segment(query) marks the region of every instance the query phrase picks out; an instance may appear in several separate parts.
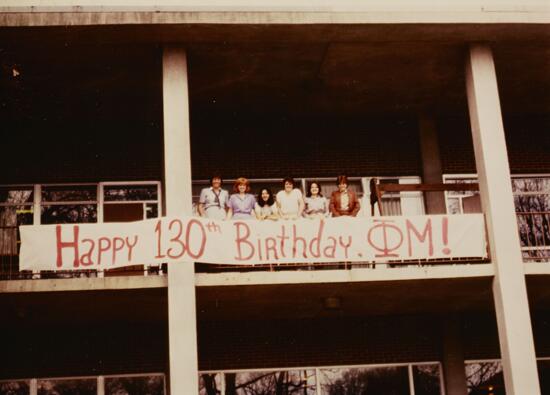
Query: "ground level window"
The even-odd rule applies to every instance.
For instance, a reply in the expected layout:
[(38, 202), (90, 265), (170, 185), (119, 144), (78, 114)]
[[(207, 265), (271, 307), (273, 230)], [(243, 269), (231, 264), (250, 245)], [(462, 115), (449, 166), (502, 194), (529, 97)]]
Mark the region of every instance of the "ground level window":
[(468, 394), (473, 395), (505, 395), (505, 391), (502, 366), (500, 361), (488, 361), (486, 362), (480, 362), (466, 363), (465, 367), (467, 384)]
[(85, 379), (52, 379), (38, 380), (37, 390), (37, 395), (72, 395), (76, 394), (83, 395), (97, 395), (97, 378), (87, 378)]
[(14, 380), (12, 381), (8, 381), (0, 382), (0, 395), (30, 395), (30, 386), (28, 380)]
[(136, 394), (151, 395), (164, 395), (164, 376), (160, 375), (152, 375), (150, 376), (137, 376), (115, 377), (105, 377), (105, 395), (132, 395)]
[(225, 373), (225, 381), (226, 395), (260, 395), (260, 394), (311, 395), (315, 394), (316, 386), (314, 370), (290, 370), (288, 371), (253, 372)]
[(397, 367), (367, 367), (355, 368), (321, 369), (321, 386), (323, 395), (327, 395), (376, 394), (398, 395), (410, 393), (408, 373), (406, 365)]
[(438, 395), (442, 393), (441, 382), (441, 377), (439, 364), (426, 364), (424, 365), (413, 365), (412, 368), (414, 387), (414, 395)]

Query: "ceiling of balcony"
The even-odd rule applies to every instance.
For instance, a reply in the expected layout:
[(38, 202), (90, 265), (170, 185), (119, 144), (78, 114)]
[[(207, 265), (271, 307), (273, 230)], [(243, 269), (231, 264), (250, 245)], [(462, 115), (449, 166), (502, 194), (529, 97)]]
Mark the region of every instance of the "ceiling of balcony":
[(463, 70), (468, 41), (476, 39), (502, 40), (493, 45), (503, 107), (507, 114), (547, 114), (550, 107), (550, 33), (539, 27), (511, 27), (498, 29), (494, 26), (473, 27), (425, 26), (346, 26), (242, 27), (191, 27), (175, 26), (171, 30), (149, 27), (149, 36), (146, 29), (108, 27), (101, 30), (69, 28), (0, 30), (0, 113), (6, 119), (42, 122), (46, 119), (82, 125), (89, 122), (144, 123), (161, 123), (161, 42), (173, 42), (180, 33), (188, 49), (192, 119), (196, 121), (229, 118), (243, 121), (255, 117), (268, 120), (270, 116), (307, 117), (363, 117), (372, 114), (408, 115), (426, 112), (458, 115), (467, 113)]

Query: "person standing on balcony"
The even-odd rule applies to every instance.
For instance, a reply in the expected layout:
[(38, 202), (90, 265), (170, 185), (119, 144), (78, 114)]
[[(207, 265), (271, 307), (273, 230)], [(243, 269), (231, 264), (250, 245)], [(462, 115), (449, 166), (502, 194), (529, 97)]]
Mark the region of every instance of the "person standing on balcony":
[(206, 188), (202, 189), (199, 200), (198, 211), (200, 216), (213, 219), (222, 220), (226, 218), (227, 206), (229, 199), (229, 193), (225, 190), (221, 188), (222, 183), (222, 179), (220, 175), (215, 175), (210, 179), (211, 186)]
[(304, 216), (311, 219), (319, 219), (327, 217), (329, 213), (329, 207), (327, 199), (323, 196), (321, 192), (321, 188), (320, 184), (316, 181), (312, 181), (309, 185), (307, 195), (305, 199), (305, 203)]
[(279, 217), (277, 206), (275, 202), (273, 194), (270, 189), (266, 188), (262, 188), (258, 196), (258, 201), (255, 206), (256, 219), (261, 220), (277, 220)]
[(333, 192), (330, 201), (330, 210), (333, 217), (348, 216), (357, 216), (360, 206), (357, 196), (354, 191), (348, 188), (348, 180), (346, 175), (337, 176), (337, 182), (338, 190)]
[(227, 219), (237, 219), (246, 220), (255, 218), (254, 208), (256, 203), (254, 195), (250, 194), (250, 184), (247, 178), (241, 177), (235, 181), (234, 188), (234, 192), (229, 199), (228, 205), (229, 209), (227, 213)]
[(289, 177), (283, 180), (283, 185), (284, 189), (278, 192), (276, 196), (277, 206), (282, 219), (296, 219), (302, 216), (304, 208), (304, 202), (302, 192), (298, 189), (294, 187), (294, 180)]

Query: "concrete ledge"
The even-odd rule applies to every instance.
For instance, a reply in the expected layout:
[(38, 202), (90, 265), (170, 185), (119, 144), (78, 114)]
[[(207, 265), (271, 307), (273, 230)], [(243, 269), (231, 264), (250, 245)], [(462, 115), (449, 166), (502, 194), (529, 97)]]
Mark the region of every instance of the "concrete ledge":
[(0, 7), (0, 27), (76, 26), (123, 25), (202, 24), (227, 24), (232, 25), (245, 24), (274, 24), (297, 25), (320, 24), (417, 24), (421, 23), (450, 24), (464, 23), (487, 24), (517, 23), (524, 24), (550, 24), (550, 7), (536, 7), (502, 8), (486, 9), (482, 8), (472, 9), (449, 8), (431, 9), (414, 8), (394, 9), (373, 9), (366, 11), (360, 8), (354, 11), (225, 11), (221, 10), (207, 11), (176, 11), (163, 9), (146, 11), (129, 7), (124, 11), (107, 7), (67, 7), (63, 8), (33, 7)]
[[(376, 269), (363, 268), (348, 270), (294, 270), (275, 272), (235, 272), (210, 274), (206, 273), (199, 273), (195, 275), (196, 287), (291, 284), (307, 284), (386, 281), (401, 281), (425, 279), (439, 279), (485, 277), (490, 277), (494, 275), (493, 265), (489, 264), (455, 265), (420, 267), (386, 268), (379, 265)], [(0, 281), (0, 293), (52, 292), (59, 291), (81, 291), (153, 288), (163, 288), (168, 286), (167, 276), (119, 276), (121, 277), (57, 279), (17, 280)]]
[(524, 263), (524, 273), (527, 275), (550, 275), (550, 262), (531, 262), (527, 263)]
[(167, 276), (121, 276), (119, 277), (89, 278), (55, 279), (17, 280), (0, 281), (0, 293), (48, 292), (61, 291), (81, 291), (130, 289), (151, 288), (158, 288), (167, 287)]
[(366, 268), (346, 270), (333, 270), (262, 272), (236, 273), (196, 274), (196, 283), (197, 287), (218, 286), (289, 284), (343, 283), (350, 282), (397, 281), (428, 279), (438, 279), (480, 277), (489, 277), (494, 275), (493, 264), (477, 264), (471, 265), (459, 264), (455, 265), (391, 268), (385, 268), (380, 265), (375, 269)]

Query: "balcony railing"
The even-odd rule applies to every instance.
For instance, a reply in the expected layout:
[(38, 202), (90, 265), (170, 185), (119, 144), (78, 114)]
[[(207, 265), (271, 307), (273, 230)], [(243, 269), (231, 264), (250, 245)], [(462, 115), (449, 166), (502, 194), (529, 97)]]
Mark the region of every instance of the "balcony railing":
[[(524, 262), (550, 262), (550, 175), (512, 175), (512, 187), (518, 226), (518, 230)], [(458, 185), (454, 190), (446, 192), (447, 211), (451, 214), (459, 214), (471, 211), (471, 207), (480, 207), (478, 190), (469, 186), (477, 184), (477, 176), (471, 175), (450, 175), (444, 177), (445, 182)]]
[[(102, 271), (91, 270), (24, 272), (19, 271), (19, 239), (18, 226), (26, 224), (81, 223), (124, 222), (158, 217), (161, 212), (161, 186), (158, 181), (144, 182), (125, 182), (89, 184), (25, 185), (0, 186), (0, 280), (12, 279), (62, 278), (116, 276), (125, 275), (161, 275), (167, 272), (167, 265), (138, 266)], [(356, 191), (362, 204), (360, 216), (368, 217), (374, 215), (424, 215), (424, 192), (444, 191), (455, 194), (459, 191), (476, 191), (477, 185), (459, 185), (445, 184), (435, 185), (421, 184), (419, 177), (392, 177), (378, 178), (356, 177), (350, 179), (350, 187)], [(303, 270), (396, 267), (403, 265), (427, 265), (468, 262), (473, 263), (485, 263), (486, 259), (445, 258), (416, 260), (396, 261), (375, 265), (371, 262), (351, 263), (347, 262), (306, 264), (300, 263), (249, 265), (229, 265), (195, 264), (198, 272)], [(281, 180), (272, 179), (251, 180), (252, 189), (256, 191), (263, 187), (269, 187), (276, 191), (280, 189)], [(333, 177), (316, 179), (322, 187), (323, 194), (328, 197), (336, 187)], [(199, 190), (208, 185), (208, 180), (193, 181), (194, 204), (198, 201)], [(304, 192), (312, 179), (303, 178), (295, 180)], [(223, 188), (230, 189), (231, 179)]]

